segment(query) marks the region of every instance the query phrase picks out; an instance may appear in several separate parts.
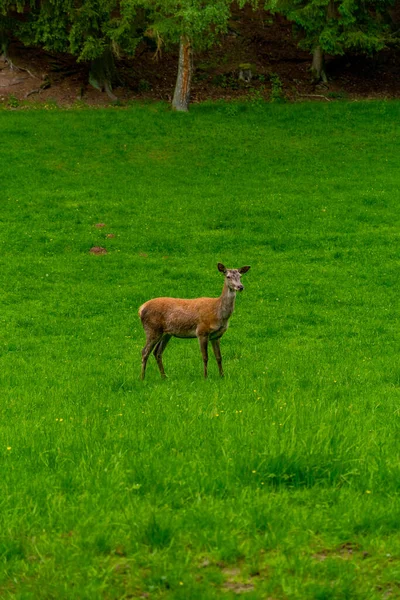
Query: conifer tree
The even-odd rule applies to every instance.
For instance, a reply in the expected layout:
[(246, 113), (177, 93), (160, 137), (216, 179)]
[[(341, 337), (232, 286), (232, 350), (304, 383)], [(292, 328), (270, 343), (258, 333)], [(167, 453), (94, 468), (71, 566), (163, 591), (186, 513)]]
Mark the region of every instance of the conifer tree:
[(193, 69), (193, 51), (209, 47), (215, 42), (219, 34), (226, 30), (230, 9), (231, 0), (142, 0), (142, 5), (148, 10), (150, 22), (149, 31), (157, 39), (159, 47), (164, 43), (171, 45), (179, 45), (179, 59), (177, 79), (172, 104), (174, 109), (180, 111), (187, 111), (189, 106), (191, 82)]
[(301, 37), (299, 46), (308, 50), (313, 54), (312, 69), (313, 75), (316, 80), (326, 80), (324, 64), (324, 54), (341, 55), (350, 52), (373, 53), (384, 48), (388, 39), (389, 31), (385, 17), (388, 13), (389, 7), (393, 4), (393, 0), (267, 0), (266, 7), (273, 12), (280, 12), (293, 22)]
[(21, 16), (25, 8), (29, 4), (28, 0), (0, 0), (0, 58), (8, 62), (11, 68), (14, 66), (8, 52), (8, 48), (10, 40), (13, 36), (17, 36), (21, 21)]
[[(125, 8), (120, 0), (19, 0), (16, 5), (9, 0), (0, 0), (0, 36), (1, 52), (5, 53), (7, 40), (5, 22), (14, 35), (26, 44), (38, 45), (49, 51), (70, 53), (79, 61), (89, 62), (90, 66), (89, 82), (99, 89), (104, 89), (111, 98), (116, 99), (112, 92), (112, 82), (116, 75), (114, 60), (114, 53), (122, 51), (132, 54), (141, 38), (135, 12), (131, 7)], [(16, 10), (26, 13), (23, 20), (11, 20)]]

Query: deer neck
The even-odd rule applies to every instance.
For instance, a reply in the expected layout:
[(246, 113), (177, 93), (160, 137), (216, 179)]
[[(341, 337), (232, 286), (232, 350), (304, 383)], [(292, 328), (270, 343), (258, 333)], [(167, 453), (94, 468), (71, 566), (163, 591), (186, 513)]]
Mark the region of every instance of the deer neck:
[(223, 321), (227, 321), (233, 313), (234, 309), (236, 296), (236, 292), (231, 290), (225, 281), (222, 293), (220, 297), (220, 317)]

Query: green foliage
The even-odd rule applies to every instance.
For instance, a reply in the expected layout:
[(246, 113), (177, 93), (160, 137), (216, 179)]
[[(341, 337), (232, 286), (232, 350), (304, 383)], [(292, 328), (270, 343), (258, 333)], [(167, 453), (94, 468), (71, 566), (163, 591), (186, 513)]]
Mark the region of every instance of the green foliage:
[(9, 0), (0, 0), (0, 56), (3, 56), (7, 58), (7, 51), (10, 39), (14, 36), (19, 38), (21, 35), (21, 14), (24, 10), (25, 6), (28, 10), (30, 2), (19, 0), (16, 2)]
[(16, 108), (18, 107), (20, 103), (17, 97), (16, 97), (12, 94), (8, 95), (7, 104), (10, 108)]
[(120, 9), (120, 2), (116, 0), (82, 0), (79, 8), (75, 3), (75, 8), (72, 14), (69, 38), (71, 52), (79, 57), (79, 60), (92, 60), (102, 56), (106, 49), (111, 47), (118, 52), (119, 47), (129, 53), (133, 53), (141, 37), (138, 31), (138, 25), (135, 11), (124, 11)]
[(151, 90), (151, 85), (149, 81), (145, 79), (141, 79), (139, 82), (138, 87), (138, 91), (143, 92), (147, 92)]
[(221, 73), (212, 78), (212, 83), (215, 85), (224, 89), (228, 89), (235, 90), (239, 89), (240, 83), (238, 79), (237, 74), (233, 73)]
[(254, 108), (258, 108), (262, 107), (265, 101), (264, 99), (265, 87), (266, 86), (262, 85), (258, 88), (252, 87), (248, 90), (248, 98), (249, 102)]
[(285, 101), (282, 89), (283, 89), (283, 85), (279, 75), (275, 73), (271, 73), (270, 75), (271, 89), (271, 93), (270, 98), (271, 102), (280, 103)]
[(0, 15), (5, 16), (13, 12), (22, 13), (24, 10), (26, 8), (34, 5), (34, 0), (0, 0)]
[(29, 13), (29, 18), (26, 23), (21, 24), (19, 37), (26, 43), (36, 44), (40, 45), (47, 50), (53, 50), (57, 52), (67, 52), (69, 49), (69, 41), (70, 15), (73, 9), (73, 0), (43, 0), (37, 4), (33, 6)]
[(391, 32), (384, 18), (388, 16), (387, 12), (394, 0), (381, 0), (377, 2), (369, 0), (271, 0), (265, 5), (274, 12), (282, 12), (287, 18), (293, 22), (300, 32), (300, 46), (311, 51), (320, 46), (323, 51), (335, 55), (339, 55), (349, 51), (372, 53), (384, 48)]
[[(2, 0), (0, 7), (0, 20), (0, 29), (9, 30), (26, 44), (37, 44), (50, 51), (73, 53), (80, 60), (86, 61), (98, 58), (110, 47), (117, 53), (120, 49), (132, 55), (140, 39), (145, 24), (143, 11), (138, 10), (138, 15), (135, 10), (119, 0), (43, 0), (39, 2), (25, 3), (21, 2), (17, 4)], [(28, 19), (23, 20), (15, 18), (15, 10), (22, 12), (25, 7)]]
[[(398, 303), (400, 145), (396, 127), (400, 110), (399, 102), (329, 104), (241, 105), (195, 105), (186, 117), (168, 111), (165, 104), (106, 110), (1, 111), (1, 162), (8, 167), (2, 185), (0, 252), (2, 336), (0, 346), (0, 598), (108, 599), (134, 598), (215, 600), (235, 597), (298, 600), (321, 598), (378, 600), (396, 593), (399, 574), (399, 407), (400, 391)], [(203, 382), (200, 352), (195, 340), (172, 340), (165, 354), (166, 382), (161, 380), (152, 356), (145, 383), (139, 380), (140, 352), (145, 339), (136, 311), (141, 302), (158, 295), (189, 297), (218, 295), (223, 286), (216, 262), (232, 266), (251, 265), (228, 330), (221, 342), (226, 378), (220, 381), (211, 355), (209, 380)], [(93, 245), (107, 248), (107, 255), (90, 255)]]
[(124, 0), (123, 6), (134, 8), (138, 5), (147, 12), (148, 22), (148, 33), (157, 39), (159, 43), (178, 43), (181, 37), (185, 36), (190, 39), (194, 48), (206, 48), (212, 46), (219, 34), (226, 31), (227, 22), (229, 17), (231, 0), (185, 0), (181, 1), (173, 0)]

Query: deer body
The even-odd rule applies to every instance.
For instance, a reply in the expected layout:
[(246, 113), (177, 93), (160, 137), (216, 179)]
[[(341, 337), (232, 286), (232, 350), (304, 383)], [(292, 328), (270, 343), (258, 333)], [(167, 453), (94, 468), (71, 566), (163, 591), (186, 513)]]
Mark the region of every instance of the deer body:
[(146, 344), (142, 351), (142, 380), (144, 376), (149, 355), (153, 351), (160, 370), (161, 376), (166, 377), (162, 361), (162, 355), (168, 342), (171, 337), (184, 338), (198, 338), (204, 362), (204, 374), (207, 378), (208, 348), (208, 341), (210, 341), (218, 364), (220, 375), (223, 376), (222, 361), (219, 340), (228, 328), (228, 321), (234, 310), (236, 292), (244, 290), (240, 280), (241, 274), (247, 272), (250, 267), (243, 267), (238, 270), (234, 269), (228, 270), (219, 262), (218, 269), (226, 275), (222, 295), (218, 298), (181, 299), (165, 297), (155, 298), (143, 304), (139, 309), (139, 313), (146, 335)]

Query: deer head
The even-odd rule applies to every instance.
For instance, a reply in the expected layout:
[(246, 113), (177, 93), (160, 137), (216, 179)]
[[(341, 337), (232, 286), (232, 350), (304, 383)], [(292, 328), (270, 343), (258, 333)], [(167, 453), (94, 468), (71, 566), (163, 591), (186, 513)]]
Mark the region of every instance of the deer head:
[(218, 263), (218, 270), (224, 274), (225, 278), (226, 284), (231, 291), (235, 292), (239, 291), (239, 292), (243, 291), (244, 287), (241, 282), (241, 275), (247, 272), (250, 268), (250, 266), (245, 266), (238, 269), (227, 269), (222, 263)]

